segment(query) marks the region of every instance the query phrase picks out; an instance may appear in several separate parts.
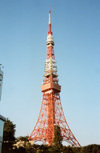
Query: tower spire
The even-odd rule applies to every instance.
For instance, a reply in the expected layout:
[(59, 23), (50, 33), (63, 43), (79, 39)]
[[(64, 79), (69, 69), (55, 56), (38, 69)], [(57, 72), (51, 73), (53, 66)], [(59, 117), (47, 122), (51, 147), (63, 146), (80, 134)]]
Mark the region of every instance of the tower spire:
[(51, 10), (49, 8), (49, 24), (51, 24)]
[(52, 34), (51, 29), (51, 10), (49, 8), (49, 25), (48, 34)]

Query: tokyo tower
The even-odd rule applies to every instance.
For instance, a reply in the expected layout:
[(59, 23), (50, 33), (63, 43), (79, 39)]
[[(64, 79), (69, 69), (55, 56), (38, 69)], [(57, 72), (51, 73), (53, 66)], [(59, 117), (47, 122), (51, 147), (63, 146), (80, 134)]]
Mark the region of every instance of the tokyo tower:
[(65, 118), (61, 103), (60, 99), (60, 95), (61, 87), (58, 83), (58, 79), (56, 62), (55, 58), (54, 49), (54, 45), (53, 34), (51, 30), (51, 11), (49, 10), (49, 26), (47, 38), (47, 53), (45, 65), (45, 70), (43, 84), (41, 87), (41, 90), (43, 94), (43, 97), (40, 111), (38, 119), (34, 128), (32, 132), (29, 137), (29, 140), (34, 141), (40, 141), (49, 145), (51, 145), (53, 144), (54, 134), (54, 129), (55, 125), (59, 126), (61, 131), (62, 140), (73, 146), (80, 146), (79, 142), (77, 140), (73, 134)]

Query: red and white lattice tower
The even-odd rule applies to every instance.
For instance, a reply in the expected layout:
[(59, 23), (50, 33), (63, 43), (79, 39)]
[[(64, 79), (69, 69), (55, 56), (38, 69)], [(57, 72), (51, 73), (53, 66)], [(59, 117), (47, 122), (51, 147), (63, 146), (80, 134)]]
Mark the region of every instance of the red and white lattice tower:
[(60, 95), (61, 87), (58, 83), (58, 79), (56, 62), (54, 52), (54, 44), (53, 35), (51, 29), (51, 12), (49, 9), (49, 27), (47, 39), (47, 55), (45, 65), (45, 72), (43, 84), (41, 87), (41, 90), (43, 94), (43, 98), (39, 115), (38, 119), (34, 128), (30, 136), (29, 135), (29, 140), (35, 141), (39, 141), (48, 143), (48, 145), (52, 145), (54, 136), (54, 127), (55, 125), (59, 126), (61, 130), (61, 134), (63, 141), (65, 141), (71, 145), (74, 146), (80, 146), (79, 142), (77, 140), (70, 129), (66, 120), (64, 114), (61, 103), (60, 99)]

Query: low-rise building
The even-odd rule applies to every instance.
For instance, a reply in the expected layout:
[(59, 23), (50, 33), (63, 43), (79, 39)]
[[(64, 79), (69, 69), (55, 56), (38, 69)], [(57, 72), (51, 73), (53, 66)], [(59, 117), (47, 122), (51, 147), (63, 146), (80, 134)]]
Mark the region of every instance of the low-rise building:
[(3, 138), (3, 133), (4, 123), (6, 119), (2, 116), (0, 114), (0, 153), (1, 153), (2, 146)]

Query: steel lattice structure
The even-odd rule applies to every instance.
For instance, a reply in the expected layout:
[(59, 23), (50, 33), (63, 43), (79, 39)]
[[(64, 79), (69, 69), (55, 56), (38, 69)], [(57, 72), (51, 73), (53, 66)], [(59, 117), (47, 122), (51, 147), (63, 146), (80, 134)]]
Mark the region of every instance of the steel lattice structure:
[(49, 27), (47, 39), (47, 55), (45, 65), (45, 73), (44, 77), (43, 84), (41, 87), (41, 90), (43, 94), (43, 97), (40, 111), (38, 119), (36, 124), (30, 136), (29, 135), (29, 140), (36, 141), (40, 141), (48, 143), (50, 145), (52, 145), (54, 136), (54, 127), (55, 125), (59, 126), (61, 130), (61, 134), (63, 141), (65, 141), (72, 145), (73, 146), (80, 146), (79, 142), (77, 140), (70, 129), (66, 120), (64, 114), (61, 103), (60, 99), (60, 95), (61, 87), (58, 83), (58, 79), (56, 62), (54, 52), (54, 44), (53, 35), (51, 31), (51, 12), (49, 9)]

